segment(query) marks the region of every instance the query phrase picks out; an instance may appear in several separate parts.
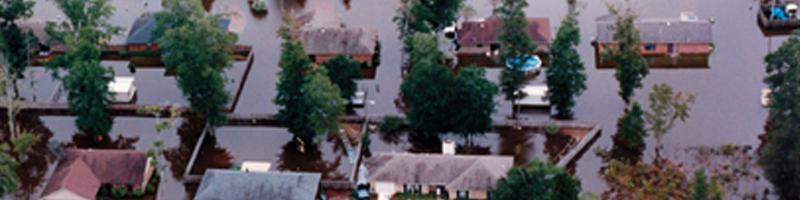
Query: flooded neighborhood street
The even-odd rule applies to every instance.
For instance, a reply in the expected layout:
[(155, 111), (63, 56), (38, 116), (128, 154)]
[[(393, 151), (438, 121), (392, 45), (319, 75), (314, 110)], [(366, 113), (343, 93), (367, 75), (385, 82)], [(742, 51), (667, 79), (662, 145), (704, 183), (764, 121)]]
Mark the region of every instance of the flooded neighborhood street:
[[(682, 12), (692, 12), (702, 19), (712, 19), (713, 48), (708, 68), (690, 69), (652, 69), (643, 82), (644, 88), (636, 91), (635, 99), (647, 106), (647, 97), (654, 83), (667, 83), (677, 90), (696, 94), (697, 98), (690, 111), (690, 118), (684, 123), (679, 123), (663, 138), (664, 154), (671, 159), (686, 161), (693, 159), (684, 153), (685, 149), (700, 146), (746, 145), (756, 148), (762, 145), (758, 135), (763, 134), (768, 110), (760, 105), (761, 89), (768, 87), (763, 82), (765, 74), (764, 56), (779, 46), (787, 36), (764, 36), (756, 23), (757, 1), (751, 0), (630, 0), (640, 18), (678, 18)], [(253, 15), (246, 0), (214, 0), (210, 12), (232, 16), (232, 25), (240, 28), (237, 44), (252, 45), (254, 60), (233, 115), (276, 114), (279, 108), (272, 100), (276, 95), (282, 40), (276, 32), (282, 23), (282, 6), (297, 13), (310, 13), (313, 26), (377, 28), (380, 45), (380, 61), (375, 80), (358, 80), (358, 89), (367, 91), (374, 104), (365, 109), (355, 109), (358, 115), (376, 117), (403, 115), (396, 105), (402, 79), (403, 45), (396, 25), (393, 21), (401, 0), (305, 0), (302, 5), (284, 4), (283, 0), (268, 0), (269, 11), (264, 15)], [(272, 162), (272, 169), (321, 172), (322, 180), (347, 180), (352, 178), (354, 165), (349, 159), (347, 149), (335, 138), (321, 138), (318, 148), (299, 153), (292, 135), (285, 127), (258, 127), (224, 126), (218, 128), (203, 150), (196, 166), (214, 168), (229, 168), (242, 162), (254, 160)], [(577, 100), (574, 112), (577, 120), (597, 123), (602, 130), (600, 138), (574, 164), (574, 175), (580, 179), (583, 191), (599, 194), (608, 188), (599, 173), (605, 162), (593, 152), (597, 148), (612, 148), (612, 136), (617, 130), (617, 120), (625, 108), (617, 93), (619, 87), (612, 69), (596, 69), (595, 64), (595, 50), (590, 43), (597, 34), (596, 18), (609, 14), (606, 3), (621, 3), (623, 0), (579, 1), (581, 42), (577, 49), (586, 68), (587, 89)], [(564, 146), (569, 139), (548, 136), (539, 131), (524, 133), (502, 130), (473, 138), (479, 149), (458, 149), (469, 154), (514, 156), (518, 165), (533, 158), (548, 160), (556, 154), (553, 146)], [(112, 67), (116, 75), (136, 76), (137, 104), (175, 104), (188, 105), (172, 76), (164, 76), (164, 69), (137, 69), (135, 75), (129, 71), (127, 62), (105, 61), (104, 65)], [(156, 122), (153, 118), (115, 117), (110, 137), (136, 138), (131, 147), (145, 152), (158, 137), (153, 127)], [(110, 44), (124, 43), (131, 26), (140, 14), (162, 10), (160, 0), (112, 0), (110, 4), (117, 8), (109, 22), (126, 30), (111, 39)], [(46, 101), (58, 84), (50, 76), (50, 72), (41, 67), (31, 67), (21, 82), (22, 96), (27, 100)], [(161, 137), (174, 158), (166, 157), (168, 165), (185, 166), (194, 145), (183, 144), (200, 133), (179, 135), (182, 119), (174, 126), (162, 132)], [(157, 199), (185, 199), (192, 195), (197, 185), (182, 183), (184, 171), (176, 171), (174, 166), (164, 172)], [(74, 124), (74, 117), (56, 116), (34, 116), (53, 134), (48, 143), (54, 145), (74, 143), (73, 135), (79, 131)], [(528, 0), (527, 17), (544, 17), (550, 20), (551, 32), (555, 33), (567, 10), (565, 0)], [(403, 152), (415, 149), (405, 136), (399, 137), (399, 142), (390, 142), (373, 133), (371, 148), (373, 152)], [(63, 20), (64, 16), (51, 0), (36, 0), (33, 18), (39, 20)], [(236, 62), (226, 73), (226, 88), (232, 95), (240, 83), (247, 62)], [(493, 0), (465, 0), (466, 4), (476, 10), (475, 18), (488, 18), (493, 8)], [(38, 185), (38, 189), (26, 191), (26, 196), (11, 197), (37, 199), (47, 179), (22, 179), (23, 185)], [(511, 103), (498, 94), (495, 118), (504, 118), (512, 113)], [(52, 157), (38, 167), (50, 174), (58, 163)], [(654, 157), (655, 140), (648, 136), (645, 160)], [(744, 190), (761, 191), (770, 184), (762, 179)], [(501, 72), (499, 68), (487, 69), (487, 78), (496, 83)], [(521, 118), (546, 120), (549, 116), (535, 113), (525, 113)], [(534, 82), (543, 83), (544, 76), (539, 76)], [(59, 102), (67, 102), (64, 96)]]

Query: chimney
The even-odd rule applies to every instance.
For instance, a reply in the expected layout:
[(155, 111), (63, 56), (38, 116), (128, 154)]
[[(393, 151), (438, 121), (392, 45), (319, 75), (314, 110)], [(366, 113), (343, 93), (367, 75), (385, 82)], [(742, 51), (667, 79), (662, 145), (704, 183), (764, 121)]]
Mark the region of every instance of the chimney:
[(445, 155), (455, 155), (455, 153), (456, 145), (454, 141), (449, 139), (445, 139), (442, 143), (442, 154)]

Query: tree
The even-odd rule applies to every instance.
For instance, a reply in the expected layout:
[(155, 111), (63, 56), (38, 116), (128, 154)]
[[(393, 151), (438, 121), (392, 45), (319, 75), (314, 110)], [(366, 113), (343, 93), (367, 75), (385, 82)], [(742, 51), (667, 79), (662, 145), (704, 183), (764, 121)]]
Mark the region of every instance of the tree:
[(340, 91), (330, 80), (327, 75), (327, 70), (323, 67), (319, 67), (309, 72), (311, 73), (307, 75), (309, 80), (303, 87), (303, 91), (307, 92), (303, 100), (307, 101), (310, 108), (308, 115), (308, 125), (315, 135), (319, 134), (334, 133), (339, 130), (340, 125), (339, 118), (344, 115), (345, 100), (341, 96)]
[[(52, 68), (66, 68), (69, 72), (63, 79), (63, 84), (67, 91), (70, 110), (76, 114), (76, 125), (83, 133), (106, 137), (111, 128), (111, 116), (104, 110), (111, 101), (111, 95), (106, 85), (113, 79), (113, 72), (100, 64), (101, 49), (105, 47), (111, 36), (118, 33), (121, 28), (108, 24), (108, 18), (112, 15), (114, 8), (108, 4), (107, 0), (56, 0), (57, 5), (69, 20), (59, 23), (49, 22), (46, 29), (52, 40), (65, 44), (67, 50), (64, 55), (58, 57), (49, 64)], [(54, 76), (58, 77), (58, 70), (53, 70)]]
[(455, 84), (455, 79), (452, 72), (448, 69), (440, 64), (441, 54), (436, 48), (434, 36), (418, 33), (407, 39), (412, 50), (410, 54), (412, 66), (411, 70), (401, 84), (401, 89), (403, 101), (408, 104), (410, 108), (407, 114), (408, 120), (411, 127), (414, 131), (426, 134), (435, 134), (450, 130), (450, 126), (453, 122), (452, 117), (454, 112), (450, 106), (453, 90), (449, 89)]
[(490, 191), (491, 199), (504, 200), (544, 200), (548, 199), (571, 200), (577, 200), (581, 189), (580, 181), (567, 173), (563, 170), (551, 164), (536, 160), (527, 165), (519, 167), (515, 167), (508, 171), (506, 177), (498, 180), (496, 188)]
[(656, 159), (652, 164), (646, 164), (642, 162), (628, 163), (617, 160), (612, 160), (602, 173), (603, 177), (607, 183), (609, 189), (603, 194), (601, 199), (686, 199), (690, 191), (690, 185), (684, 172), (681, 170), (680, 165), (665, 159)]
[(493, 124), (491, 116), (495, 110), (494, 96), (498, 93), (498, 88), (491, 82), (485, 78), (485, 69), (474, 66), (470, 66), (461, 70), (455, 80), (455, 92), (452, 98), (454, 102), (451, 107), (456, 107), (456, 115), (450, 118), (457, 124), (453, 124), (453, 132), (461, 135), (468, 139), (473, 135), (480, 134), (492, 130)]
[(354, 96), (354, 95), (357, 90), (357, 85), (355, 79), (361, 78), (360, 69), (360, 63), (340, 54), (329, 60), (323, 65), (328, 69), (328, 76), (331, 82), (333, 82), (340, 90), (342, 98), (349, 99)]
[(398, 28), (400, 31), (400, 37), (402, 38), (413, 35), (415, 33), (429, 33), (441, 31), (446, 27), (452, 25), (457, 20), (459, 11), (463, 5), (463, 0), (402, 0), (402, 5), (398, 10), (398, 15), (393, 18), (393, 21), (398, 24)]
[(774, 52), (768, 54), (765, 58), (767, 75), (764, 81), (772, 91), (769, 96), (770, 102), (766, 128), (766, 139), (761, 150), (761, 156), (759, 162), (764, 169), (766, 178), (771, 182), (782, 199), (796, 199), (800, 198), (800, 177), (800, 139), (797, 130), (800, 130), (800, 111), (798, 113), (800, 98), (800, 65), (798, 57), (800, 50), (800, 32), (795, 32)]
[(0, 3), (0, 30), (3, 40), (2, 52), (5, 54), (9, 64), (8, 69), (11, 86), (14, 98), (20, 98), (16, 79), (24, 78), (25, 69), (29, 66), (29, 59), (31, 47), (36, 44), (37, 38), (30, 32), (22, 30), (17, 24), (17, 20), (27, 19), (33, 15), (32, 9), (35, 3), (34, 1), (26, 0), (5, 0)]
[(18, 165), (17, 161), (9, 154), (10, 148), (7, 144), (0, 144), (0, 197), (3, 197), (8, 194), (11, 194), (17, 191), (19, 180), (16, 173), (16, 169)]
[(649, 95), (649, 110), (645, 114), (645, 119), (649, 125), (648, 130), (652, 131), (653, 135), (656, 139), (657, 143), (656, 152), (657, 156), (660, 156), (661, 140), (663, 136), (673, 127), (676, 120), (679, 120), (683, 122), (689, 117), (689, 104), (694, 102), (695, 96), (694, 94), (680, 92), (674, 93), (672, 87), (664, 83), (653, 85), (653, 90)]
[[(499, 16), (501, 23), (501, 29), (497, 39), (500, 41), (500, 63), (509, 64), (503, 71), (500, 76), (501, 88), (507, 100), (511, 100), (512, 105), (516, 105), (516, 101), (522, 97), (520, 90), (526, 82), (526, 73), (522, 68), (524, 63), (519, 61), (528, 56), (533, 55), (537, 47), (528, 35), (528, 26), (526, 17), (523, 9), (529, 5), (525, 0), (503, 0), (502, 5), (494, 10), (494, 13)], [(512, 117), (516, 119), (517, 110), (512, 109)], [(509, 62), (510, 60), (517, 62)]]
[(609, 10), (616, 18), (613, 37), (614, 44), (608, 46), (607, 51), (604, 56), (616, 64), (615, 78), (618, 80), (620, 88), (619, 94), (625, 103), (629, 103), (631, 98), (634, 94), (634, 90), (642, 87), (641, 81), (649, 74), (648, 64), (640, 52), (640, 44), (641, 40), (639, 31), (634, 24), (638, 17), (629, 7), (622, 11), (619, 7), (609, 4)]
[(555, 39), (550, 48), (550, 67), (546, 70), (547, 86), (548, 86), (547, 97), (557, 111), (556, 118), (563, 119), (569, 119), (573, 117), (572, 109), (575, 104), (575, 98), (581, 94), (587, 88), (586, 83), (586, 77), (583, 64), (575, 47), (580, 43), (580, 29), (576, 18), (578, 13), (575, 9), (575, 1), (569, 3), (569, 11), (566, 17), (561, 23)]
[(647, 135), (645, 128), (645, 121), (643, 118), (643, 111), (638, 103), (633, 102), (629, 109), (625, 113), (618, 121), (618, 128), (617, 132), (613, 137), (614, 145), (612, 151), (612, 157), (620, 158), (628, 162), (634, 162), (640, 159), (646, 144), (644, 140)]
[(236, 41), (237, 37), (219, 28), (218, 21), (219, 16), (205, 16), (201, 10), (189, 16), (187, 20), (183, 21), (179, 18), (167, 23), (168, 19), (163, 19), (175, 15), (182, 16), (182, 13), (192, 9), (202, 9), (198, 1), (182, 1), (178, 3), (173, 2), (169, 8), (156, 15), (156, 20), (159, 24), (157, 30), (164, 30), (164, 35), (158, 39), (158, 43), (161, 48), (161, 57), (168, 69), (174, 69), (177, 73), (176, 79), (181, 90), (190, 103), (193, 112), (201, 114), (209, 125), (218, 126), (225, 123), (226, 118), (223, 112), (225, 105), (229, 103), (229, 95), (225, 89), (225, 83), (224, 70), (231, 67), (231, 47)]
[(690, 197), (689, 196), (689, 200), (708, 200), (710, 196), (710, 186), (708, 182), (707, 181), (707, 177), (704, 169), (703, 168), (699, 168), (694, 172), (695, 178), (693, 184), (693, 190)]

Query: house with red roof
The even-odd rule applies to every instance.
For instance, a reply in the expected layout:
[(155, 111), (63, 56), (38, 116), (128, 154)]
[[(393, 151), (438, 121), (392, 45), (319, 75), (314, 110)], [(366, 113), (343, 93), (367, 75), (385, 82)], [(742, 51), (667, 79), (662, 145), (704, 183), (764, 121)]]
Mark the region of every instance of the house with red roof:
[(113, 188), (125, 188), (129, 191), (133, 191), (137, 189), (144, 191), (155, 171), (154, 167), (150, 165), (150, 159), (145, 153), (131, 150), (70, 149), (65, 151), (65, 155), (60, 161), (48, 182), (41, 196), (42, 200), (95, 200), (102, 187)]
[[(501, 45), (499, 40), (497, 39), (502, 27), (501, 20), (494, 16), (489, 18), (462, 22), (456, 30), (456, 55), (459, 66), (467, 66), (473, 64), (484, 67), (501, 67), (504, 66), (497, 62), (499, 51)], [(537, 47), (534, 51), (536, 55), (540, 57), (544, 63), (547, 63), (549, 48), (552, 39), (549, 18), (532, 17), (527, 18), (528, 28), (528, 35)]]

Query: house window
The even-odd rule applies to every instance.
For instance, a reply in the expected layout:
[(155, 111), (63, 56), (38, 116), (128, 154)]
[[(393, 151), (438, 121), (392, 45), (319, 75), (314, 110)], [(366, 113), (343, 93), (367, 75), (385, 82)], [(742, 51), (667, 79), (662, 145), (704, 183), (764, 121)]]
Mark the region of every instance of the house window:
[(403, 184), (403, 192), (405, 193), (409, 193), (411, 192), (411, 188), (409, 184)]
[(464, 190), (458, 190), (457, 192), (456, 199), (465, 199), (463, 200), (469, 199), (469, 192)]
[(484, 46), (484, 44), (477, 44), (478, 49), (479, 48), (483, 48)]
[(645, 44), (645, 50), (650, 51), (652, 51), (656, 49), (656, 44), (652, 43), (649, 43)]
[(414, 189), (413, 193), (417, 194), (421, 194), (422, 192), (422, 185), (420, 184), (416, 184), (414, 185)]
[(668, 52), (671, 53), (675, 53), (675, 45), (674, 43), (670, 43), (669, 45), (668, 43)]

